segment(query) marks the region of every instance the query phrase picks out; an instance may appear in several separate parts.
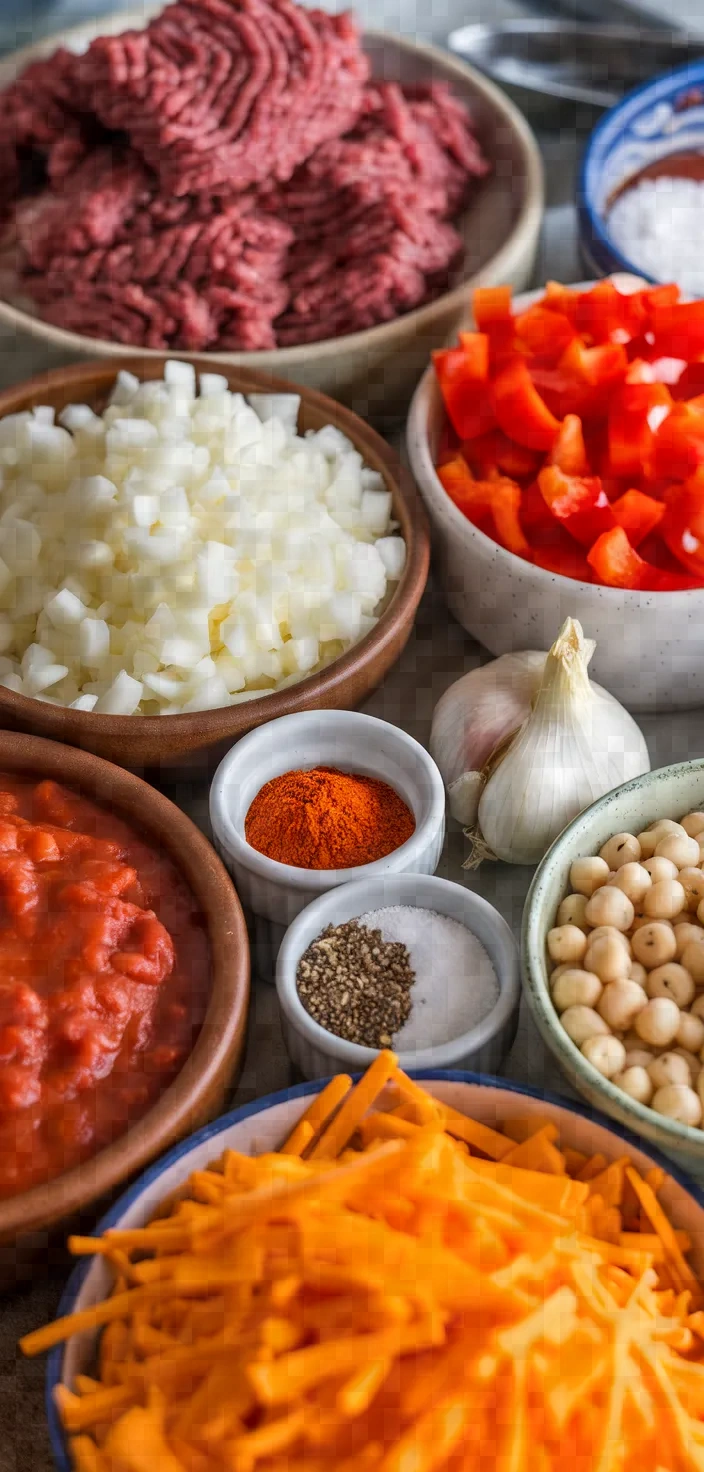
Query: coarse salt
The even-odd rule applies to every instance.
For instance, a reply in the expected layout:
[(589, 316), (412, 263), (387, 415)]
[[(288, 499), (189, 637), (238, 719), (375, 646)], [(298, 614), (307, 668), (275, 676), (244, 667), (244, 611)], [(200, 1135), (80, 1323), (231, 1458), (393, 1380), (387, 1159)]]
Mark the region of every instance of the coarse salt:
[(499, 996), (499, 984), (490, 957), (477, 937), (463, 924), (437, 912), (411, 906), (391, 906), (359, 916), (358, 923), (371, 929), (379, 928), (386, 942), (400, 942), (407, 947), (416, 979), (411, 991), (412, 1009), (406, 1023), (392, 1039), (396, 1052), (411, 1053), (452, 1041), (476, 1026), (493, 1008)]
[(675, 281), (683, 291), (694, 296), (704, 296), (704, 181), (663, 175), (655, 178), (646, 178), (619, 195), (608, 214), (607, 225), (612, 242), (631, 263), (657, 281)]

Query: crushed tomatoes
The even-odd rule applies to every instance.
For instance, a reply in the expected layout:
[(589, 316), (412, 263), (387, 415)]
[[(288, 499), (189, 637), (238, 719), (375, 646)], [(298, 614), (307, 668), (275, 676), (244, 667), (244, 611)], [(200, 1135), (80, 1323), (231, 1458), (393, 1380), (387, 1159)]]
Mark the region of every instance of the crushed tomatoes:
[(621, 588), (650, 591), (677, 591), (704, 586), (704, 302), (682, 303), (677, 286), (652, 287), (624, 295), (609, 279), (582, 293), (550, 282), (540, 302), (515, 314), (509, 287), (478, 289), (472, 300), (477, 331), (461, 333), (458, 346), (432, 354), (447, 418), (436, 471), (448, 495), (470, 521), (513, 554), (567, 577)]
[(174, 865), (121, 821), (86, 799), (48, 780), (36, 783), (0, 774), (0, 1195), (7, 1196), (54, 1177), (97, 1151), (143, 1114), (185, 1061), (204, 1015), (209, 977), (209, 944), (197, 903)]

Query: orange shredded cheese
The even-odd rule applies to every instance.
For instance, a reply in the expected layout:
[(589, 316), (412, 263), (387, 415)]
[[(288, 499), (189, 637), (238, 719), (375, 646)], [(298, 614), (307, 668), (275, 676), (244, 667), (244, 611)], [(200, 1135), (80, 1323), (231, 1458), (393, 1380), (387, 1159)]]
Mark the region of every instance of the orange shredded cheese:
[(661, 1171), (644, 1180), (626, 1157), (613, 1161), (561, 1149), (555, 1126), (543, 1119), (514, 1121), (506, 1133), (457, 1114), (400, 1073), (392, 1053), (383, 1053), (354, 1088), (347, 1077), (332, 1081), (311, 1104), (280, 1150), (253, 1159), (229, 1150), (145, 1227), (71, 1239), (74, 1253), (100, 1253), (115, 1273), (116, 1290), (106, 1300), (26, 1336), (21, 1348), (31, 1355), (86, 1329), (97, 1333), (96, 1361), (56, 1393), (75, 1472), (564, 1472), (565, 1464), (598, 1472), (704, 1472), (704, 1293), (687, 1259), (689, 1237), (673, 1227), (656, 1195), (665, 1181)]

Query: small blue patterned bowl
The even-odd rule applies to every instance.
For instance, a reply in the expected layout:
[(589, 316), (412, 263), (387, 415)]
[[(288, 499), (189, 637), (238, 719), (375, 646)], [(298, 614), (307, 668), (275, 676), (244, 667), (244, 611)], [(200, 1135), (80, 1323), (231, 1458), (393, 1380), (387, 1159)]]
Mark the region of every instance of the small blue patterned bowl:
[(577, 193), (580, 252), (590, 275), (602, 276), (618, 270), (646, 274), (624, 255), (611, 240), (607, 223), (609, 201), (622, 185), (645, 167), (671, 154), (704, 150), (704, 59), (666, 74), (632, 91), (603, 117), (590, 136), (583, 155)]

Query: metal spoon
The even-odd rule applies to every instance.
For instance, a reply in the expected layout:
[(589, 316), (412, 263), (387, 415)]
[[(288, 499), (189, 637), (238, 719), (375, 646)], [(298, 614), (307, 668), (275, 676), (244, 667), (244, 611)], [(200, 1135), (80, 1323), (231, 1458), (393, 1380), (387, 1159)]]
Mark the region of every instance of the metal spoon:
[(609, 108), (627, 91), (659, 73), (704, 57), (704, 41), (673, 30), (620, 25), (587, 25), (573, 21), (533, 18), (495, 25), (473, 24), (454, 31), (448, 38), (449, 48), (478, 67), (501, 85), (518, 88), (562, 100)]

